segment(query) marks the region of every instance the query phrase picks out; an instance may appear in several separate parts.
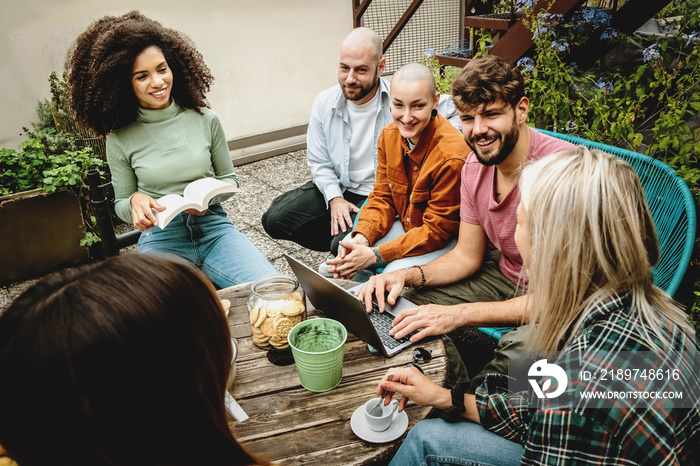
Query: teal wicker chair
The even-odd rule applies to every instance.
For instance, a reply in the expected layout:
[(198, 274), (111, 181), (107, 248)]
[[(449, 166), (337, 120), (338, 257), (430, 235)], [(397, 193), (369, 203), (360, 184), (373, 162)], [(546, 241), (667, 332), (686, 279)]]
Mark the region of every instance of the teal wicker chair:
[[(696, 222), (695, 206), (690, 190), (682, 179), (676, 175), (674, 170), (664, 163), (646, 155), (577, 137), (538, 129), (541, 133), (593, 149), (597, 149), (620, 157), (629, 163), (639, 175), (650, 210), (655, 223), (660, 244), (660, 261), (652, 270), (654, 283), (673, 297), (681, 282), (690, 261), (695, 238)], [(483, 332), (498, 338), (513, 327), (480, 328)]]

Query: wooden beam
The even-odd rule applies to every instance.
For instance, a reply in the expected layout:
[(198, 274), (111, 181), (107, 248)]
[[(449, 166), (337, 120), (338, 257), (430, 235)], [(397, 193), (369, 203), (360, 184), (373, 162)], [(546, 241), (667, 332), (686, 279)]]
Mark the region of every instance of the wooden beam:
[[(532, 32), (522, 24), (522, 20), (519, 20), (516, 24), (505, 33), (489, 52), (491, 55), (496, 55), (514, 63), (533, 45)], [(549, 11), (550, 14), (560, 14), (565, 15), (584, 0), (555, 0)], [(538, 10), (543, 8), (550, 0), (540, 0), (536, 7)]]
[(625, 34), (631, 34), (643, 25), (647, 21), (664, 8), (672, 0), (657, 0), (653, 1), (641, 0), (630, 0), (612, 14), (612, 27)]
[(373, 0), (352, 0), (353, 6), (353, 28), (361, 27), (362, 25), (361, 23), (362, 17), (369, 6)]
[[(658, 0), (651, 2), (643, 0), (630, 0), (617, 10), (612, 13), (611, 27), (624, 34), (631, 35), (641, 26), (665, 7), (672, 0)], [(576, 62), (580, 68), (586, 69), (593, 65), (599, 59), (613, 50), (618, 44), (614, 42), (605, 40), (593, 40), (582, 46), (572, 49), (569, 60)]]
[(436, 55), (439, 64), (445, 66), (452, 66), (462, 68), (469, 62), (469, 59), (456, 57)]
[(470, 28), (476, 28), (496, 30), (507, 30), (512, 26), (511, 22), (512, 18), (511, 13), (500, 13), (496, 14), (492, 14), (468, 16), (465, 17), (464, 22), (465, 27)]
[(393, 42), (423, 2), (423, 0), (413, 0), (402, 16), (392, 30), (385, 39), (383, 43), (383, 52), (385, 52)]

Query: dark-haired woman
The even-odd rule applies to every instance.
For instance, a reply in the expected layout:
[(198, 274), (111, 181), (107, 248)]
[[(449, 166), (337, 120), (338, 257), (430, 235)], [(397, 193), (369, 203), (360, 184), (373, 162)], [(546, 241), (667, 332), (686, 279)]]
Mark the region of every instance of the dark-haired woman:
[(107, 16), (94, 23), (79, 37), (67, 60), (72, 107), (78, 120), (101, 135), (107, 135), (107, 155), (115, 193), (115, 209), (119, 217), (144, 232), (139, 239), (139, 252), (168, 253), (183, 257), (197, 266), (220, 288), (254, 280), (276, 271), (248, 239), (235, 228), (219, 204), (226, 197), (216, 196), (205, 211), (190, 209), (180, 214), (164, 229), (159, 227), (153, 211), (165, 210), (156, 200), (167, 194), (182, 194), (186, 185), (200, 178), (213, 177), (236, 186), (238, 182), (220, 121), (204, 100), (213, 78), (201, 55), (187, 37), (136, 12), (131, 12), (119, 17)]
[(38, 283), (21, 295), (0, 317), (0, 441), (9, 456), (22, 465), (235, 465), (268, 464), (249, 453), (234, 439), (228, 427), (224, 404), (224, 397), (232, 354), (229, 327), (212, 285), (202, 273), (188, 264), (150, 255), (131, 254), (113, 258), (98, 264), (54, 275)]

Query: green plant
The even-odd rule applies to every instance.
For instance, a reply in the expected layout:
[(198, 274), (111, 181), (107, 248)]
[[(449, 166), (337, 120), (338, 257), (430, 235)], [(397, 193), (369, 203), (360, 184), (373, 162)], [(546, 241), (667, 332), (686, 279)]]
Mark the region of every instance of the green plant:
[(89, 169), (95, 167), (102, 169), (105, 165), (104, 160), (98, 157), (93, 157), (91, 147), (75, 148), (74, 142), (70, 137), (51, 128), (43, 128), (36, 136), (20, 144), (20, 152), (8, 149), (0, 149), (0, 196), (33, 189), (43, 189), (47, 194), (64, 187), (72, 190), (80, 197), (84, 197), (86, 193), (86, 186), (83, 181)]
[(695, 15), (697, 15), (700, 10), (700, 0), (675, 0), (664, 8), (659, 17), (689, 17)]
[[(104, 158), (94, 156), (91, 146), (76, 147), (75, 141), (68, 135), (51, 128), (43, 128), (26, 141), (20, 144), (19, 151), (8, 149), (0, 149), (0, 196), (35, 189), (41, 189), (48, 194), (62, 188), (72, 190), (81, 202), (84, 218), (88, 218), (88, 188), (85, 183), (88, 169), (97, 168), (102, 174), (106, 164)], [(94, 233), (94, 221), (86, 221), (87, 234), (80, 242), (80, 246), (90, 246), (101, 240)]]
[(79, 147), (88, 146), (92, 148), (95, 155), (106, 159), (106, 154), (105, 139), (96, 135), (93, 131), (79, 126), (76, 122), (69, 103), (69, 97), (68, 76), (64, 73), (60, 79), (54, 71), (49, 75), (49, 82), (51, 93), (51, 110), (56, 129), (62, 132), (69, 134), (76, 142)]
[(689, 315), (689, 319), (696, 329), (700, 334), (700, 281), (696, 281), (694, 285), (694, 290), (695, 299), (690, 308)]
[(475, 31), (474, 36), (476, 40), (475, 50), (473, 54), (475, 57), (480, 55), (484, 55), (488, 54), (490, 49), (493, 38), (490, 31), (480, 29)]
[(37, 120), (31, 122), (30, 125), (31, 129), (25, 126), (22, 127), (23, 132), (30, 138), (38, 137), (38, 133), (43, 129), (48, 128), (55, 128), (55, 124), (52, 111), (52, 104), (47, 98), (42, 101), (38, 101), (36, 109), (37, 116)]
[(429, 67), (435, 77), (437, 89), (438, 92), (442, 94), (451, 94), (451, 83), (456, 77), (460, 70), (460, 68), (449, 66), (442, 67), (442, 66), (438, 61), (437, 57), (433, 49), (427, 49), (424, 55), (423, 63)]
[(566, 59), (571, 48), (593, 38), (597, 40), (630, 41), (610, 28), (610, 15), (602, 10), (585, 8), (568, 24), (562, 24), (560, 15), (549, 15), (546, 10), (535, 12), (533, 6), (526, 6), (524, 23), (532, 30), (536, 51), (532, 58), (521, 59), (531, 101), (530, 121), (540, 128), (569, 132), (589, 139), (648, 154), (661, 159), (679, 171), (689, 185), (700, 176), (698, 161), (700, 142), (687, 123), (700, 109), (700, 42), (690, 39), (682, 32), (694, 30), (700, 20), (697, 15), (687, 18), (678, 35), (664, 40), (634, 38), (644, 46), (643, 62), (627, 74), (616, 71), (583, 72)]
[(80, 246), (84, 246), (91, 247), (101, 241), (100, 237), (95, 234), (94, 231), (97, 225), (97, 221), (95, 216), (90, 216), (90, 218), (85, 221), (91, 231), (87, 231), (85, 236), (80, 242)]
[(76, 124), (69, 105), (68, 79), (64, 73), (60, 78), (53, 71), (48, 78), (52, 98), (37, 102), (37, 120), (30, 123), (30, 128), (22, 127), (29, 140), (20, 144), (19, 151), (8, 149), (0, 149), (0, 196), (35, 189), (41, 189), (49, 193), (61, 188), (72, 190), (80, 200), (84, 219), (93, 219), (85, 221), (87, 230), (86, 236), (80, 242), (80, 246), (91, 246), (100, 241), (99, 237), (94, 233), (95, 223), (92, 216), (87, 187), (85, 182), (87, 171), (92, 168), (97, 168), (102, 176), (107, 169), (104, 138), (98, 137), (93, 133), (82, 129)]

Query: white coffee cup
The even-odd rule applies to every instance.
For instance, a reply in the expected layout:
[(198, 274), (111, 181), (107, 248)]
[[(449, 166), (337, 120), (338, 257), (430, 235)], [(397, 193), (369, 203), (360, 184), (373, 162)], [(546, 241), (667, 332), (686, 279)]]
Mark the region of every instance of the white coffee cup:
[[(384, 406), (384, 400), (380, 398), (373, 398), (365, 403), (365, 407), (364, 412), (367, 424), (373, 431), (381, 432), (387, 429), (391, 425), (395, 411), (398, 407), (398, 400), (392, 400), (388, 405)], [(374, 410), (378, 404), (381, 409), (381, 415), (373, 415), (369, 413)]]

